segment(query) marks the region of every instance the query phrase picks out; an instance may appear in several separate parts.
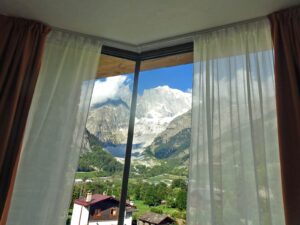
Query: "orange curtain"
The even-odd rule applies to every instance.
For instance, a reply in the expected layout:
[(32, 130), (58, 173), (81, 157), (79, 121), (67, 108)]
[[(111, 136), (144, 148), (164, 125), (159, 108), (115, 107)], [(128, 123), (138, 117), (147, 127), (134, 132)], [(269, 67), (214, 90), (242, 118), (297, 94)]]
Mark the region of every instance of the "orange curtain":
[(4, 209), (8, 207), (9, 201), (8, 195), (11, 195), (18, 158), (21, 147), (22, 139), (31, 102), (40, 67), (41, 63), (42, 54), (47, 34), (48, 34), (51, 28), (38, 22), (10, 17), (0, 15), (0, 194), (0, 206), (1, 224), (4, 224), (5, 216)]
[(269, 17), (271, 24), (273, 42), (274, 46), (275, 64), (275, 71), (276, 93), (279, 140), (281, 163), (282, 178), (284, 203), (286, 220), (287, 225), (300, 225), (300, 7), (293, 8), (273, 13)]

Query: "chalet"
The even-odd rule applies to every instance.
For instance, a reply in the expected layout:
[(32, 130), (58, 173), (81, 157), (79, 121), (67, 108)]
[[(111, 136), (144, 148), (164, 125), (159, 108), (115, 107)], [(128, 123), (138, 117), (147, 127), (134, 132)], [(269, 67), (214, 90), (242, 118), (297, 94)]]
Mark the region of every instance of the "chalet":
[(149, 212), (140, 216), (138, 220), (138, 225), (171, 225), (176, 224), (176, 221), (172, 218), (166, 215), (159, 214), (151, 212)]
[[(71, 220), (71, 225), (117, 225), (118, 221), (119, 209), (119, 201), (113, 197), (105, 195), (97, 194), (92, 195), (91, 193), (88, 193), (86, 198), (76, 199), (74, 202), (73, 212)], [(126, 208), (125, 217), (124, 221), (124, 225), (132, 225), (132, 213), (135, 209), (135, 207), (127, 203)]]

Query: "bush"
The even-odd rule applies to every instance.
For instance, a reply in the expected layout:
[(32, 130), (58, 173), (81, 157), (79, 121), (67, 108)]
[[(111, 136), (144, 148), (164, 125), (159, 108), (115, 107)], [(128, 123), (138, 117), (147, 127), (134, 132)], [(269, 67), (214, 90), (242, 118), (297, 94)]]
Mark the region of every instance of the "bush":
[(181, 190), (177, 195), (176, 199), (175, 203), (176, 201), (176, 207), (181, 210), (186, 209), (187, 201), (187, 192), (183, 190)]
[(161, 199), (157, 192), (157, 190), (155, 186), (153, 185), (148, 185), (150, 186), (146, 189), (145, 196), (145, 204), (149, 205), (150, 206), (156, 206), (160, 204)]
[(163, 210), (158, 208), (153, 207), (149, 209), (151, 210), (150, 211), (155, 213), (162, 214), (163, 214)]
[(186, 219), (184, 218), (186, 217), (184, 212), (177, 211), (175, 212), (174, 212), (170, 215), (174, 218)]

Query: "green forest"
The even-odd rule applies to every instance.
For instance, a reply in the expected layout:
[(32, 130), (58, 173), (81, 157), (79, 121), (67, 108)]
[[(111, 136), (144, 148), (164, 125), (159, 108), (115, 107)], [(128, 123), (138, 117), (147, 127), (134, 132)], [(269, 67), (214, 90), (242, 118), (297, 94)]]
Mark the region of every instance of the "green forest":
[[(182, 162), (172, 158), (168, 160), (158, 160), (156, 165), (151, 167), (143, 165), (132, 165), (131, 167), (127, 199), (134, 202), (137, 210), (133, 215), (133, 219), (137, 219), (141, 215), (146, 212), (153, 212), (161, 214), (166, 214), (174, 218), (179, 219), (184, 222), (186, 218), (187, 186), (187, 168), (182, 168)], [(74, 184), (69, 213), (69, 221), (72, 214), (72, 209), (74, 200), (85, 196), (89, 190), (93, 193), (104, 194), (114, 196), (118, 199), (120, 197), (123, 168), (123, 164), (116, 160), (113, 156), (98, 145), (100, 143), (96, 143), (92, 146), (91, 150), (81, 154), (79, 159), (78, 170), (75, 178), (82, 181)]]
[[(186, 217), (187, 185), (185, 181), (181, 179), (177, 179), (172, 182), (172, 185), (169, 186), (162, 182), (156, 184), (152, 184), (148, 182), (143, 181), (142, 183), (135, 179), (130, 179), (129, 183), (128, 194), (128, 200), (133, 201), (135, 206), (137, 207), (137, 211), (134, 214), (134, 219), (136, 219), (142, 214), (148, 211), (154, 212), (162, 214), (167, 214), (173, 217), (183, 219), (187, 218)], [(86, 192), (90, 191), (93, 193), (104, 193), (108, 195), (114, 196), (118, 199), (120, 197), (121, 189), (121, 180), (115, 177), (114, 180), (107, 180), (86, 183), (85, 182), (78, 184), (74, 185), (72, 197), (72, 202), (76, 199), (82, 196), (86, 196)], [(72, 203), (70, 207), (72, 210)]]

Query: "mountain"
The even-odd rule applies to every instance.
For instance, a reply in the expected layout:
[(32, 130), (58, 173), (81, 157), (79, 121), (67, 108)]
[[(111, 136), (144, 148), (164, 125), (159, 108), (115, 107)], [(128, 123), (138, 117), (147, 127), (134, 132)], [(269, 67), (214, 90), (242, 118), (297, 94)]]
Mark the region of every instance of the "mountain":
[(106, 176), (111, 175), (117, 172), (121, 172), (123, 169), (123, 165), (119, 162), (109, 153), (104, 150), (100, 147), (94, 147), (91, 152), (87, 152), (80, 155), (80, 157), (78, 167), (78, 171), (100, 171), (102, 176)]
[(147, 147), (146, 152), (151, 155), (158, 159), (168, 159), (173, 158), (178, 159), (182, 162), (186, 162), (189, 154), (188, 150), (190, 145), (191, 133), (191, 110), (173, 119), (165, 130), (156, 137), (150, 146)]
[(157, 135), (165, 130), (169, 124), (173, 119), (190, 110), (191, 106), (191, 93), (187, 93), (176, 89), (173, 89), (167, 86), (160, 86), (155, 88), (146, 90), (144, 91), (143, 95), (139, 96), (138, 100), (136, 116), (134, 141), (135, 147), (133, 150), (133, 153), (137, 152), (141, 153), (145, 148), (152, 143), (154, 139)]
[(92, 134), (86, 129), (85, 131), (83, 143), (83, 147), (82, 147), (78, 165), (78, 171), (98, 171), (100, 172), (102, 176), (106, 176), (111, 175), (117, 172), (121, 172), (123, 168), (123, 165), (114, 158), (110, 153), (106, 151), (101, 147), (102, 143)]
[(108, 101), (104, 103), (99, 107), (94, 107), (90, 109), (87, 121), (86, 127), (90, 133), (97, 137), (102, 143), (111, 144), (115, 144), (126, 143), (127, 129), (129, 121), (129, 108), (127, 104), (121, 100), (116, 101)]
[(88, 129), (86, 127), (84, 134), (84, 136), (81, 150), (81, 154), (88, 152), (91, 152), (93, 147), (95, 147), (102, 146), (103, 144), (97, 137), (90, 133)]
[[(135, 130), (133, 144), (133, 156), (136, 157), (142, 156), (143, 152), (147, 146), (151, 145), (156, 136), (165, 130), (174, 119), (190, 110), (191, 106), (191, 93), (187, 93), (167, 86), (160, 86), (155, 88), (146, 90), (140, 95), (138, 96), (137, 107), (135, 122)], [(116, 157), (123, 158), (125, 154), (125, 149), (126, 145), (130, 110), (130, 100), (129, 98), (128, 87), (123, 94), (119, 94), (117, 99), (110, 99), (102, 103), (93, 105), (90, 109), (86, 126), (90, 133), (98, 138), (104, 148)]]

